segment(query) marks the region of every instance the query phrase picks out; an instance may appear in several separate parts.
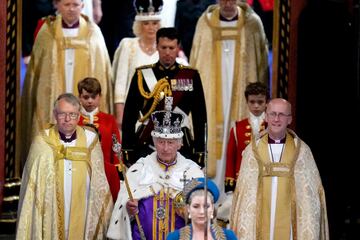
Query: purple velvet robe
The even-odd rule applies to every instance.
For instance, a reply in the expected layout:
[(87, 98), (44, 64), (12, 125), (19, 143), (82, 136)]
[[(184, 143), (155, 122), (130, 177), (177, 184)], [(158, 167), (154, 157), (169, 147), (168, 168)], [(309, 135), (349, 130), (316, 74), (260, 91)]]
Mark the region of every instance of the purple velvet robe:
[[(140, 200), (138, 205), (139, 211), (139, 216), (140, 222), (142, 226), (147, 240), (153, 240), (153, 218), (154, 210), (153, 205), (154, 197), (152, 196), (147, 198)], [(169, 200), (169, 216), (166, 218), (168, 219), (169, 233), (186, 225), (184, 219), (179, 216), (175, 213), (175, 229), (171, 229), (171, 224), (172, 206), (173, 202), (171, 198)], [(141, 240), (139, 230), (135, 220), (132, 223), (132, 234), (133, 240)], [(159, 219), (156, 218), (156, 239), (159, 239)], [(166, 236), (164, 232), (162, 239), (166, 239)], [(161, 206), (165, 208), (165, 204), (163, 202)], [(159, 201), (157, 201), (158, 208), (160, 205)], [(164, 195), (166, 199), (166, 194), (164, 194)], [(175, 212), (175, 207), (174, 210)]]

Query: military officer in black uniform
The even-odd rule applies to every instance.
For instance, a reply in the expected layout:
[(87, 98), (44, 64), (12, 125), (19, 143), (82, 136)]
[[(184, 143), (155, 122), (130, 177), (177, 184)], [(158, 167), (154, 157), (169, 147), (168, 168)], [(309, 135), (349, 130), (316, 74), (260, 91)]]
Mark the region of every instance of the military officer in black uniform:
[(126, 164), (131, 165), (141, 157), (143, 157), (154, 151), (151, 133), (153, 126), (150, 117), (152, 111), (164, 110), (164, 98), (172, 95), (173, 99), (172, 111), (181, 113), (185, 116), (185, 120), (182, 129), (184, 133), (183, 141), (183, 145), (180, 151), (184, 156), (193, 160), (203, 167), (204, 163), (205, 134), (206, 112), (206, 108), (202, 84), (198, 70), (176, 63), (176, 59), (179, 49), (179, 36), (175, 28), (162, 28), (157, 31), (156, 39), (159, 56), (159, 61), (154, 64), (144, 66), (137, 68), (131, 82), (124, 109), (122, 129), (123, 156)]

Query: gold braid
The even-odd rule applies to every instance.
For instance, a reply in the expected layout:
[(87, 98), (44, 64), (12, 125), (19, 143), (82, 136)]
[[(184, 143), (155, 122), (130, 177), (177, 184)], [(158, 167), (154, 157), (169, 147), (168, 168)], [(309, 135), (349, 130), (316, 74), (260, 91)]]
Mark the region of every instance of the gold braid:
[[(150, 116), (150, 115), (155, 109), (158, 104), (163, 98), (165, 96), (172, 96), (172, 93), (170, 85), (167, 79), (165, 78), (158, 80), (155, 86), (153, 92), (149, 93), (144, 90), (143, 83), (143, 78), (142, 74), (140, 70), (137, 70), (138, 80), (138, 87), (141, 94), (145, 99), (150, 100), (148, 99), (154, 98), (152, 105), (149, 111), (138, 121), (143, 122)], [(164, 96), (161, 96), (162, 91), (164, 94)]]

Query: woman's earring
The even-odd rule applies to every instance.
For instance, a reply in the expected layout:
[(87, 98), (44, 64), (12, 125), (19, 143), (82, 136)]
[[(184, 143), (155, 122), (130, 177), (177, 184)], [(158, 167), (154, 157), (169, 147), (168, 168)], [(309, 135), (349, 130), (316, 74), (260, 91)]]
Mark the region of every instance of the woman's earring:
[(190, 215), (189, 213), (188, 218), (191, 219), (191, 214)]

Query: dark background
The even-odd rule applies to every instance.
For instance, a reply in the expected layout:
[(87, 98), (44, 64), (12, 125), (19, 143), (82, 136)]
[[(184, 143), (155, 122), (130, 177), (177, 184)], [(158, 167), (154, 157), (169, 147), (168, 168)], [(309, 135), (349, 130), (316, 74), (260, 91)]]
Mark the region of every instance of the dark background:
[(359, 191), (360, 161), (359, 118), (360, 114), (359, 87), (359, 1), (323, 0), (310, 0), (308, 5), (300, 15), (298, 37), (298, 66), (296, 124), (297, 122), (297, 133), (311, 148), (318, 166), (326, 193), (330, 235), (331, 239), (360, 239), (360, 206)]

